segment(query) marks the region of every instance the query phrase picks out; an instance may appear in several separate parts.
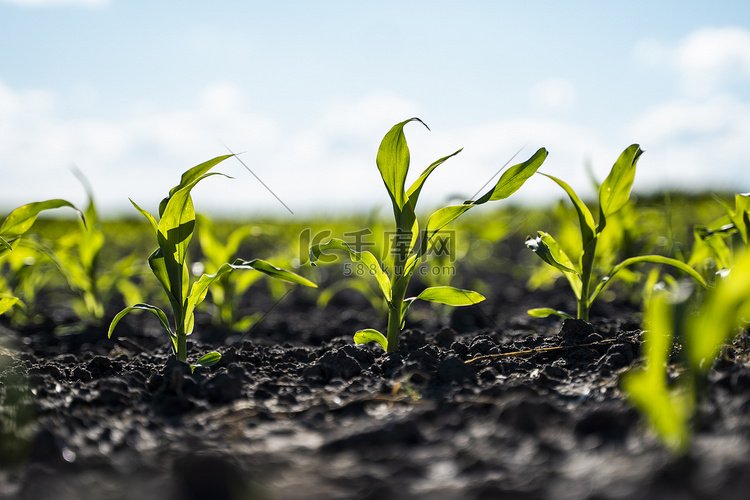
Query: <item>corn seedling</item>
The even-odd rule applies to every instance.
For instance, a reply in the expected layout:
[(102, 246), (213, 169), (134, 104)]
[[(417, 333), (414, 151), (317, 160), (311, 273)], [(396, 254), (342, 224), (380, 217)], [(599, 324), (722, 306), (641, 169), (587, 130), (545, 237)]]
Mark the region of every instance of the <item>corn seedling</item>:
[(461, 205), (444, 207), (434, 212), (429, 218), (421, 235), (416, 213), (417, 201), (425, 181), (436, 168), (461, 151), (461, 149), (432, 163), (406, 191), (405, 184), (410, 162), (410, 155), (403, 129), (405, 125), (413, 121), (425, 124), (415, 117), (393, 126), (381, 142), (377, 155), (376, 162), (392, 203), (396, 229), (392, 254), (392, 269), (389, 274), (370, 251), (359, 251), (341, 239), (336, 238), (310, 247), (310, 262), (313, 266), (323, 253), (329, 250), (346, 251), (353, 262), (363, 264), (376, 279), (380, 291), (388, 307), (388, 319), (386, 336), (374, 329), (361, 330), (355, 333), (354, 340), (358, 344), (376, 341), (388, 352), (398, 351), (400, 335), (409, 306), (417, 299), (454, 306), (469, 306), (485, 299), (480, 293), (448, 286), (428, 287), (415, 297), (406, 298), (407, 286), (417, 265), (427, 254), (435, 237), (444, 227), (475, 206), (508, 197), (520, 188), (529, 177), (534, 174), (547, 156), (546, 149), (539, 149), (529, 160), (511, 167), (503, 174), (495, 186), (475, 201), (467, 201)]
[(136, 254), (132, 253), (104, 267), (102, 263), (102, 250), (105, 245), (105, 236), (98, 217), (98, 213), (91, 189), (83, 175), (76, 170), (74, 172), (84, 186), (88, 199), (88, 204), (84, 214), (88, 227), (81, 227), (81, 231), (71, 231), (56, 241), (53, 258), (67, 279), (70, 286), (78, 295), (73, 301), (72, 306), (78, 317), (98, 322), (104, 317), (107, 307), (112, 301), (117, 293), (136, 302), (142, 302), (142, 297), (129, 279), (140, 271), (136, 268)]
[[(169, 196), (162, 200), (159, 206), (159, 221), (131, 200), (135, 208), (150, 222), (159, 246), (148, 258), (148, 264), (168, 296), (174, 318), (174, 329), (163, 310), (150, 304), (138, 304), (124, 309), (115, 316), (110, 325), (108, 333), (110, 338), (119, 321), (129, 312), (144, 310), (155, 314), (170, 336), (171, 345), (177, 360), (187, 363), (187, 336), (193, 332), (195, 308), (205, 299), (209, 286), (222, 276), (235, 270), (256, 270), (276, 279), (313, 287), (317, 286), (301, 276), (276, 267), (265, 261), (258, 259), (247, 261), (240, 259), (222, 264), (213, 275), (202, 274), (197, 281), (190, 285), (188, 267), (186, 260), (188, 247), (194, 231), (196, 217), (190, 191), (202, 180), (213, 175), (225, 175), (217, 173), (207, 173), (211, 168), (232, 155), (218, 157), (187, 170), (182, 176), (180, 183), (169, 191)], [(221, 359), (219, 352), (211, 352), (200, 357), (190, 368), (211, 366)]]
[[(215, 280), (211, 286), (212, 319), (215, 325), (235, 331), (243, 331), (251, 327), (260, 317), (259, 313), (242, 317), (236, 317), (240, 298), (261, 276), (256, 273), (225, 273)], [(251, 237), (256, 227), (251, 226), (242, 226), (233, 230), (223, 243), (217, 235), (214, 225), (206, 216), (197, 215), (198, 235), (202, 253), (206, 259), (197, 266), (210, 274), (217, 273), (223, 264), (232, 260), (238, 252), (243, 241)]]
[[(724, 345), (741, 332), (750, 316), (750, 252), (746, 252), (737, 264), (704, 296), (697, 315), (689, 315), (692, 308), (685, 308), (685, 300), (663, 291), (656, 292), (647, 299), (644, 317), (646, 330), (644, 334), (645, 367), (626, 373), (622, 380), (622, 387), (630, 399), (648, 419), (652, 427), (665, 444), (678, 453), (684, 453), (689, 445), (691, 420), (695, 412), (702, 388), (706, 385), (708, 372)], [(677, 382), (669, 385), (667, 374), (668, 356), (676, 336), (682, 339), (684, 369)]]
[(719, 200), (727, 215), (708, 226), (695, 226), (693, 229), (695, 241), (689, 264), (703, 270), (704, 276), (712, 280), (716, 274), (725, 272), (732, 267), (732, 245), (727, 243), (725, 239), (735, 234), (739, 234), (745, 247), (747, 247), (750, 236), (750, 193), (735, 195), (735, 205), (734, 209), (723, 201)]
[[(66, 200), (58, 199), (53, 199), (40, 202), (36, 202), (24, 205), (13, 210), (4, 220), (0, 228), (0, 258), (11, 252), (24, 234), (32, 227), (38, 216), (42, 211), (65, 207), (73, 208), (81, 217), (84, 224), (86, 223), (84, 215), (72, 204)], [(0, 294), (0, 314), (7, 312), (10, 308), (19, 303), (19, 298), (12, 294), (6, 293)]]
[[(705, 286), (705, 281), (697, 272), (685, 263), (675, 259), (659, 255), (644, 255), (628, 258), (613, 266), (599, 281), (594, 288), (593, 282), (596, 258), (597, 244), (607, 226), (608, 218), (628, 204), (635, 173), (636, 164), (643, 151), (635, 144), (625, 149), (613, 166), (608, 176), (599, 188), (599, 220), (596, 224), (592, 213), (570, 186), (562, 180), (547, 174), (542, 174), (554, 181), (565, 191), (573, 204), (579, 219), (582, 250), (577, 263), (573, 262), (551, 235), (539, 230), (537, 238), (528, 238), (526, 242), (527, 247), (537, 254), (543, 261), (560, 271), (567, 279), (575, 295), (577, 302), (577, 318), (588, 321), (591, 306), (599, 294), (604, 290), (619, 271), (635, 264), (646, 262), (670, 265), (688, 274)], [(530, 309), (529, 314), (535, 317), (543, 317), (554, 315), (571, 318), (570, 314), (548, 308)]]

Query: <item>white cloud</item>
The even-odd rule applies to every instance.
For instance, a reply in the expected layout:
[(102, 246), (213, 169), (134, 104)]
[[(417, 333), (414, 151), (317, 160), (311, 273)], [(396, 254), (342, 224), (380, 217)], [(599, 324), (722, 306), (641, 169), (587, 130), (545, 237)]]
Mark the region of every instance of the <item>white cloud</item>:
[(746, 174), (748, 166), (745, 150), (750, 132), (750, 104), (747, 93), (742, 90), (750, 81), (750, 31), (738, 28), (700, 28), (672, 47), (656, 40), (643, 40), (636, 46), (634, 53), (636, 60), (647, 66), (672, 69), (680, 90), (672, 100), (663, 102), (643, 112), (639, 118), (624, 129), (627, 135), (638, 139), (646, 149), (639, 175), (642, 182), (653, 188), (670, 186), (691, 189), (725, 189), (744, 191), (750, 187)]
[(702, 28), (694, 31), (678, 43), (673, 45), (651, 38), (641, 40), (634, 46), (633, 55), (635, 60), (646, 67), (653, 68), (666, 67), (677, 73), (681, 90), (693, 97), (706, 97), (725, 88), (727, 84), (750, 79), (750, 32), (745, 29), (736, 27)]
[[(398, 121), (424, 113), (417, 104), (391, 93), (374, 93), (329, 107), (325, 113), (308, 124), (290, 131), (272, 118), (255, 113), (245, 91), (233, 82), (219, 81), (210, 85), (176, 111), (148, 103), (134, 104), (122, 116), (104, 118), (97, 115), (97, 88), (80, 87), (58, 94), (41, 90), (19, 91), (0, 84), (0, 168), (6, 188), (2, 194), (4, 208), (40, 199), (63, 197), (82, 204), (85, 194), (66, 167), (74, 162), (88, 175), (102, 208), (132, 213), (127, 197), (152, 210), (185, 169), (225, 152), (222, 143), (243, 154), (242, 159), (296, 214), (315, 208), (367, 211), (377, 205), (389, 207), (389, 201), (376, 167), (375, 156), (382, 136)], [(551, 152), (542, 170), (562, 178), (585, 196), (593, 193), (583, 163), (590, 159), (598, 179), (603, 180), (620, 152), (632, 141), (641, 143), (646, 152), (639, 165), (635, 188), (673, 186), (689, 181), (700, 186), (734, 185), (746, 178), (745, 145), (750, 133), (750, 102), (726, 92), (701, 96), (689, 92), (647, 110), (633, 123), (621, 125), (623, 143), (612, 144), (603, 139), (602, 132), (562, 117), (561, 113), (545, 114), (546, 118), (513, 117), (466, 127), (443, 126), (428, 122), (433, 131), (412, 123), (406, 129), (412, 160), (410, 181), (432, 162), (463, 147), (464, 151), (434, 172), (422, 193), (422, 208), (444, 203), (449, 196), (470, 197), (476, 193), (520, 147), (524, 148), (511, 164), (525, 160), (540, 146)], [(285, 213), (284, 207), (237, 162), (230, 160), (217, 169), (235, 177), (235, 181), (214, 177), (195, 189), (197, 209), (246, 214), (249, 209)], [(657, 56), (678, 78), (728, 67), (738, 75), (742, 51), (719, 57), (725, 63), (683, 63), (680, 54), (699, 53), (708, 44), (695, 34), (672, 50), (654, 40), (650, 46), (665, 48)], [(568, 81), (558, 78), (539, 82), (530, 95), (545, 106), (541, 111), (564, 111), (575, 105), (575, 89)], [(564, 195), (549, 179), (537, 177), (512, 198), (516, 201), (548, 202)], [(73, 102), (86, 105), (75, 107), (80, 118), (68, 118), (64, 111)], [(647, 46), (639, 57), (647, 59)], [(750, 185), (736, 187), (746, 192)]]
[(111, 0), (0, 0), (1, 2), (31, 7), (62, 6), (73, 5), (71, 6), (98, 7), (109, 4)]
[(722, 95), (697, 102), (686, 99), (677, 100), (657, 106), (645, 113), (629, 127), (628, 134), (641, 139), (648, 154), (643, 157), (653, 167), (642, 171), (643, 181), (651, 186), (668, 185), (690, 189), (728, 189), (744, 191), (750, 186), (746, 175), (748, 164), (746, 152), (747, 139), (750, 135), (750, 103), (731, 97)]
[(534, 85), (531, 89), (529, 95), (532, 105), (540, 111), (568, 111), (574, 107), (576, 100), (576, 92), (574, 87), (567, 79), (557, 77), (543, 80)]
[[(167, 190), (177, 182), (182, 171), (200, 162), (225, 153), (224, 144), (242, 154), (242, 159), (289, 207), (350, 205), (367, 210), (380, 194), (380, 181), (375, 164), (375, 154), (381, 137), (395, 121), (413, 116), (416, 110), (414, 105), (394, 95), (374, 93), (356, 101), (331, 107), (329, 112), (300, 132), (285, 131), (272, 119), (252, 113), (241, 88), (229, 82), (217, 82), (207, 87), (182, 110), (163, 110), (147, 104), (136, 105), (125, 117), (105, 119), (92, 115), (85, 118), (68, 119), (62, 116), (62, 105), (68, 96), (36, 91), (15, 91), (0, 83), (0, 165), (6, 186), (28, 186), (22, 190), (4, 190), (3, 205), (17, 205), (38, 199), (58, 197), (82, 200), (82, 189), (66, 169), (73, 162), (90, 178), (99, 202), (105, 209), (129, 210), (129, 196), (146, 206), (158, 202)], [(283, 206), (237, 162), (230, 160), (217, 169), (235, 177), (234, 181), (211, 179), (213, 187), (197, 188), (195, 205), (224, 211), (256, 209), (284, 212)], [(371, 195), (374, 185), (378, 185), (377, 195)]]
[(663, 42), (653, 38), (645, 38), (637, 42), (633, 48), (632, 55), (636, 62), (646, 67), (652, 68), (656, 68), (663, 64), (670, 57), (670, 48)]
[(750, 77), (750, 34), (746, 29), (731, 27), (726, 28), (706, 28), (695, 31), (678, 47), (676, 54), (678, 67), (684, 71), (700, 73), (731, 72), (738, 71)]

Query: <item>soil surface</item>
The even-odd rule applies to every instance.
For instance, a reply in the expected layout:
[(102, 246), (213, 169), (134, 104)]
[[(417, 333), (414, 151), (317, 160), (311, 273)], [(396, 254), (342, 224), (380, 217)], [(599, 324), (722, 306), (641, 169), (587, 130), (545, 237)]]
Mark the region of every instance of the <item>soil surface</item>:
[(295, 289), (277, 304), (264, 293), (247, 299), (269, 314), (246, 335), (218, 331), (200, 314), (188, 348), (192, 358), (214, 348), (224, 355), (219, 365), (193, 372), (170, 356), (166, 334), (152, 315), (129, 315), (109, 341), (105, 324), (74, 333), (52, 335), (53, 324), (19, 332), (1, 324), (0, 377), (3, 403), (0, 420), (0, 497), (16, 499), (160, 499), (500, 499), (745, 499), (750, 493), (750, 363), (747, 352), (735, 344), (715, 365), (695, 423), (694, 443), (685, 457), (672, 456), (657, 440), (617, 387), (621, 373), (638, 363), (641, 353), (639, 317), (634, 306), (616, 302), (595, 307), (591, 322), (529, 319), (524, 310), (533, 307), (574, 308), (564, 284), (548, 292), (529, 293), (509, 276), (496, 276), (486, 302), (473, 307), (450, 309), (414, 305), (398, 352), (386, 354), (376, 345), (354, 346), (350, 335), (359, 328), (382, 327), (385, 320), (355, 293), (339, 295), (326, 309), (317, 308), (310, 290)]

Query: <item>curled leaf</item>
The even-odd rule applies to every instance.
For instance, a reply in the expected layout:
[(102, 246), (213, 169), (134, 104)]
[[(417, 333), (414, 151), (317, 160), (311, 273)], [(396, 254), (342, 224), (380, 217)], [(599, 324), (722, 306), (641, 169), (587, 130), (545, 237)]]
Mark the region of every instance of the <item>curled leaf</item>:
[(567, 319), (573, 319), (573, 316), (563, 311), (557, 310), (550, 308), (536, 308), (526, 311), (530, 316), (538, 318), (545, 318), (553, 315), (561, 317)]
[(383, 334), (376, 330), (372, 329), (364, 329), (357, 331), (354, 335), (354, 342), (359, 345), (360, 344), (365, 344), (371, 342), (375, 342), (379, 343), (384, 350), (388, 352), (388, 340)]

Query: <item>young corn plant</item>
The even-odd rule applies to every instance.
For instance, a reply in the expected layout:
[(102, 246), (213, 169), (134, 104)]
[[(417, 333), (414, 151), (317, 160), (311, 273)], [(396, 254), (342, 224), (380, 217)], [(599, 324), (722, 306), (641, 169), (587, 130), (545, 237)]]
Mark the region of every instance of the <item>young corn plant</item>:
[(416, 213), (417, 202), (425, 181), (436, 168), (461, 151), (457, 151), (436, 161), (426, 168), (413, 184), (406, 191), (405, 184), (410, 162), (410, 153), (403, 130), (405, 125), (414, 121), (425, 124), (416, 117), (394, 125), (381, 142), (377, 155), (376, 162), (392, 203), (396, 229), (390, 274), (370, 251), (358, 251), (341, 239), (335, 238), (323, 243), (313, 245), (310, 249), (310, 262), (313, 266), (323, 253), (329, 250), (341, 250), (347, 252), (353, 262), (363, 264), (367, 270), (373, 274), (388, 308), (387, 331), (385, 335), (374, 329), (364, 329), (355, 333), (354, 340), (357, 344), (377, 342), (388, 352), (397, 351), (406, 313), (415, 299), (455, 306), (469, 306), (485, 299), (480, 293), (447, 286), (428, 287), (415, 297), (406, 298), (407, 287), (417, 264), (427, 253), (433, 240), (444, 227), (472, 208), (487, 202), (507, 198), (521, 187), (528, 178), (533, 175), (546, 158), (548, 152), (542, 147), (529, 160), (511, 167), (504, 173), (494, 187), (476, 200), (467, 201), (460, 205), (444, 207), (431, 214), (421, 235)]
[[(265, 261), (258, 259), (247, 261), (238, 258), (231, 263), (223, 263), (213, 275), (203, 274), (191, 287), (187, 262), (187, 249), (194, 231), (196, 218), (190, 193), (197, 183), (210, 176), (223, 174), (206, 172), (232, 155), (218, 157), (194, 167), (183, 173), (180, 183), (169, 191), (169, 196), (162, 200), (159, 206), (159, 221), (131, 200), (134, 206), (151, 224), (159, 246), (148, 258), (149, 266), (167, 294), (174, 318), (173, 328), (163, 310), (150, 304), (138, 304), (124, 309), (115, 316), (110, 325), (108, 333), (110, 338), (119, 321), (130, 312), (144, 310), (155, 314), (169, 335), (172, 349), (178, 361), (187, 363), (187, 336), (193, 332), (195, 308), (205, 299), (210, 285), (222, 276), (235, 270), (256, 270), (276, 279), (312, 287), (317, 287), (314, 283), (292, 272), (278, 268)], [(212, 366), (222, 358), (218, 352), (210, 352), (200, 357), (194, 364), (190, 364), (191, 368)]]
[(103, 319), (108, 306), (118, 293), (128, 300), (143, 302), (143, 297), (129, 279), (140, 272), (136, 266), (136, 256), (134, 252), (106, 266), (102, 265), (102, 250), (105, 246), (106, 238), (102, 229), (92, 191), (84, 175), (76, 170), (74, 172), (84, 186), (88, 199), (88, 204), (84, 214), (88, 226), (77, 232), (72, 231), (57, 240), (54, 250), (54, 259), (65, 276), (70, 286), (78, 295), (72, 302), (72, 306), (78, 317), (98, 323)]
[[(579, 220), (582, 252), (575, 264), (550, 234), (539, 230), (536, 238), (527, 237), (526, 246), (539, 256), (543, 261), (560, 271), (567, 279), (575, 295), (577, 302), (577, 318), (588, 322), (591, 307), (596, 298), (608, 285), (618, 272), (635, 264), (646, 262), (670, 265), (688, 274), (704, 286), (706, 286), (704, 279), (692, 268), (679, 260), (659, 255), (644, 255), (628, 258), (613, 266), (599, 281), (594, 288), (594, 274), (597, 255), (597, 244), (607, 226), (608, 219), (628, 204), (635, 174), (636, 164), (642, 152), (638, 144), (634, 144), (625, 149), (613, 166), (608, 176), (599, 188), (599, 216), (597, 224), (591, 212), (569, 185), (560, 179), (547, 174), (542, 174), (554, 181), (566, 192), (576, 210)], [(566, 318), (573, 318), (569, 313), (548, 308), (529, 309), (529, 315), (536, 317), (546, 317), (550, 315), (556, 315)]]
[[(247, 290), (251, 286), (260, 279), (260, 275), (255, 273), (247, 273), (235, 274), (224, 273), (211, 286), (212, 319), (215, 325), (235, 331), (244, 331), (251, 327), (259, 318), (259, 313), (238, 318), (237, 313), (240, 298)], [(243, 241), (251, 237), (254, 229), (252, 226), (242, 226), (232, 231), (224, 243), (217, 235), (214, 225), (209, 218), (197, 214), (198, 236), (202, 252), (206, 259), (202, 265), (206, 273), (217, 273), (224, 263), (230, 261), (237, 253)]]
[[(0, 258), (4, 257), (7, 253), (11, 252), (24, 234), (32, 227), (38, 216), (42, 211), (55, 209), (65, 207), (71, 208), (79, 214), (85, 226), (86, 222), (84, 215), (72, 204), (66, 200), (58, 199), (53, 199), (40, 202), (36, 202), (24, 205), (13, 210), (4, 220), (0, 228)], [(19, 303), (19, 298), (10, 293), (2, 293), (0, 296), (0, 314), (7, 312), (10, 308)]]
[(708, 226), (697, 226), (693, 227), (694, 239), (694, 244), (690, 259), (688, 263), (692, 266), (704, 270), (704, 276), (713, 281), (716, 275), (728, 271), (732, 266), (732, 249), (734, 245), (725, 240), (738, 233), (741, 238), (743, 246), (747, 247), (750, 240), (750, 193), (735, 194), (735, 205), (734, 209), (723, 201), (719, 200), (727, 215)]
[[(699, 403), (701, 393), (708, 380), (708, 372), (724, 346), (747, 327), (747, 319), (750, 315), (750, 252), (746, 252), (737, 264), (708, 291), (699, 303), (697, 315), (692, 313), (695, 303), (688, 303), (685, 299), (667, 291), (655, 292), (646, 301), (644, 317), (645, 328), (644, 339), (645, 366), (625, 373), (621, 381), (621, 386), (630, 400), (646, 417), (659, 438), (675, 453), (684, 453), (689, 448), (691, 432), (690, 425)], [(682, 344), (683, 371), (675, 383), (668, 383), (667, 371), (669, 355), (676, 336)]]

